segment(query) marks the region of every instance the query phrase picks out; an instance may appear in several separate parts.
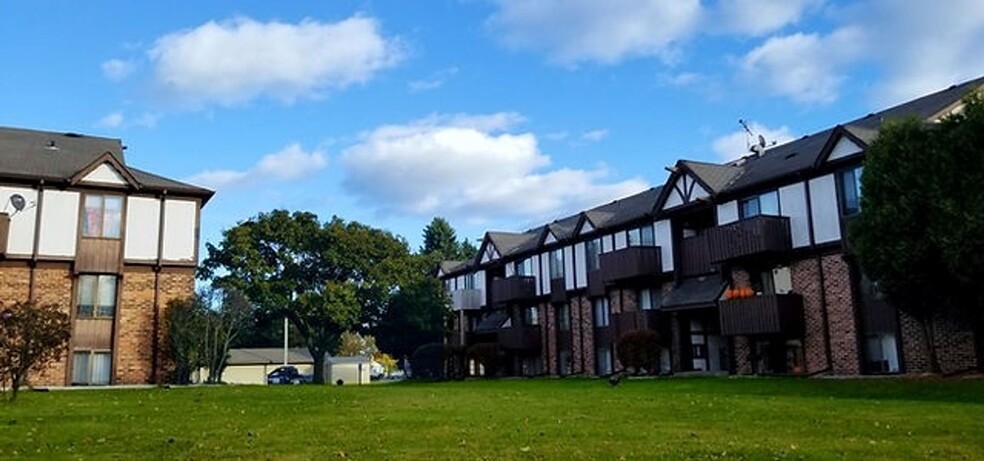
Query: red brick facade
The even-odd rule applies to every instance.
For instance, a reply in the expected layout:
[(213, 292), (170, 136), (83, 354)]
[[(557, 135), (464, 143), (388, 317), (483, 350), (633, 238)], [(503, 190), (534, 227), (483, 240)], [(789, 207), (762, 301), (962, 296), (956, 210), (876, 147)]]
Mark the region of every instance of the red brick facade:
[[(157, 283), (157, 318), (155, 323), (155, 279), (159, 275), (148, 267), (126, 267), (119, 280), (113, 347), (113, 363), (112, 384), (137, 384), (159, 382), (166, 378), (167, 366), (164, 362), (161, 341), (164, 337), (163, 320), (166, 307), (170, 300), (188, 297), (194, 294), (194, 274), (192, 268), (162, 268)], [(74, 310), (75, 277), (69, 263), (39, 263), (34, 270), (33, 296), (36, 302), (43, 304), (55, 304), (71, 315)], [(9, 262), (0, 267), (0, 300), (7, 302), (27, 301), (31, 295), (31, 269), (26, 262)], [(60, 360), (48, 366), (43, 372), (29, 377), (30, 384), (37, 386), (59, 386), (69, 384), (71, 375), (70, 360), (72, 354), (70, 349)], [(156, 375), (152, 369), (155, 363), (159, 366)], [(152, 359), (155, 349), (158, 354), (157, 360)], [(155, 328), (159, 339), (154, 341)]]

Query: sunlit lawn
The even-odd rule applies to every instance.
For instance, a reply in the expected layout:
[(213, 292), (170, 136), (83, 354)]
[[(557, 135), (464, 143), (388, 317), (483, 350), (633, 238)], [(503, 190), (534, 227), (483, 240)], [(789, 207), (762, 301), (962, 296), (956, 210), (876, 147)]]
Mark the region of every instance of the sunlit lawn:
[(840, 380), (677, 378), (657, 380), (629, 380), (614, 388), (604, 380), (554, 379), (387, 384), (361, 387), (231, 387), (26, 393), (13, 405), (0, 404), (0, 460), (21, 458), (118, 459), (204, 459), (227, 458), (266, 459), (585, 459), (721, 458), (984, 459), (984, 380)]

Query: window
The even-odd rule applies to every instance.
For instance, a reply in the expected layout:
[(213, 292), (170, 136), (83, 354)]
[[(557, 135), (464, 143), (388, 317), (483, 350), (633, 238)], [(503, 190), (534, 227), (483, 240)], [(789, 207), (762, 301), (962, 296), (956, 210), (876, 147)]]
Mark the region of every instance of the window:
[(661, 306), (661, 298), (659, 290), (649, 289), (641, 289), (638, 294), (639, 296), (639, 306), (640, 310), (650, 310), (659, 309)]
[(651, 224), (634, 229), (632, 229), (627, 232), (628, 236), (628, 246), (655, 246), (655, 239), (654, 230)]
[(73, 358), (72, 384), (97, 385), (108, 385), (110, 382), (112, 361), (110, 352), (86, 351), (75, 351)]
[(104, 275), (80, 275), (78, 281), (77, 318), (100, 318), (113, 317), (115, 312), (117, 280), (116, 276)]
[(85, 195), (85, 206), (82, 225), (83, 237), (119, 238), (121, 229), (122, 204), (123, 198), (119, 196), (101, 195)]
[(539, 325), (538, 309), (534, 306), (535, 307), (527, 307), (524, 311), (524, 321), (525, 325), (530, 326)]
[(606, 298), (598, 298), (593, 301), (594, 305), (594, 319), (595, 327), (606, 327), (610, 325), (610, 309), (609, 300)]
[(562, 306), (557, 308), (557, 319), (558, 329), (561, 331), (570, 331), (571, 327), (570, 311), (568, 306)]
[(528, 258), (523, 260), (515, 262), (515, 272), (517, 276), (529, 276), (533, 275), (532, 264), (532, 260)]
[(600, 256), (600, 239), (594, 239), (586, 242), (585, 249), (585, 258), (587, 271), (591, 271), (599, 269), (600, 265), (599, 254)]
[(561, 249), (551, 251), (550, 256), (550, 271), (551, 279), (559, 279), (565, 277), (563, 253)]
[(778, 192), (774, 190), (757, 196), (741, 200), (739, 203), (740, 218), (744, 219), (761, 215), (779, 216), (779, 205)]
[(838, 186), (841, 191), (841, 210), (844, 215), (851, 215), (860, 212), (862, 192), (861, 187), (861, 178), (863, 171), (863, 167), (858, 167), (838, 173)]
[(467, 289), (474, 289), (475, 287), (475, 276), (474, 272), (469, 274), (464, 275), (464, 288)]
[(612, 374), (612, 355), (611, 348), (607, 346), (601, 346), (596, 349), (597, 374), (602, 376)]

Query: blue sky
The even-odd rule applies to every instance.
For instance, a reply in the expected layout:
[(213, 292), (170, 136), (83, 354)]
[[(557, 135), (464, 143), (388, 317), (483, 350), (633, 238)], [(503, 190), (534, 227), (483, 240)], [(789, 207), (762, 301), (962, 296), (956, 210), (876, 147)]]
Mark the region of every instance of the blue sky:
[(127, 145), (128, 164), (216, 189), (218, 193), (203, 211), (202, 239), (217, 241), (223, 229), (260, 212), (278, 208), (310, 210), (327, 220), (333, 214), (393, 231), (419, 247), (421, 229), (434, 216), (446, 216), (463, 237), (478, 238), (486, 229), (521, 230), (664, 182), (667, 167), (680, 158), (721, 162), (743, 154), (746, 140), (736, 120), (745, 119), (770, 140), (785, 141), (984, 73), (984, 0), (930, 2), (799, 0), (612, 0), (439, 0), (415, 2), (395, 1), (309, 2), (135, 2), (11, 1), (0, 8), (0, 125), (118, 137)]

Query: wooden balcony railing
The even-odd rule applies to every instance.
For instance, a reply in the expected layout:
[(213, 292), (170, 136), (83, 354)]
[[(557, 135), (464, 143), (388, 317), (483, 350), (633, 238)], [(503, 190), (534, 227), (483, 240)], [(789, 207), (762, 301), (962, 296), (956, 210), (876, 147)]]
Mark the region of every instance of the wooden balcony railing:
[(453, 310), (468, 310), (481, 308), (484, 304), (483, 291), (478, 289), (460, 289), (451, 291), (452, 305)]
[(681, 239), (679, 243), (680, 261), (678, 270), (683, 277), (710, 273), (714, 271), (711, 261), (709, 245), (708, 239), (706, 234), (702, 234), (697, 236), (689, 237)]
[(643, 276), (652, 276), (662, 273), (662, 264), (660, 247), (654, 246), (633, 246), (606, 253), (600, 254), (600, 267), (601, 277), (606, 285)]
[(804, 321), (802, 296), (796, 294), (770, 294), (737, 299), (725, 300), (719, 302), (721, 331), (722, 335), (743, 335), (776, 334), (780, 333), (792, 336), (798, 336), (803, 334)]
[(491, 300), (493, 304), (501, 304), (518, 303), (533, 300), (536, 296), (536, 278), (532, 276), (514, 276), (510, 277), (493, 279), (492, 283), (491, 292)]
[(711, 262), (717, 262), (747, 258), (761, 255), (783, 253), (792, 249), (789, 218), (776, 216), (756, 216), (744, 220), (711, 229), (707, 233), (709, 241)]
[(501, 348), (509, 350), (524, 351), (534, 351), (540, 349), (541, 343), (540, 326), (536, 325), (532, 326), (517, 326), (500, 329), (498, 333), (498, 340)]

